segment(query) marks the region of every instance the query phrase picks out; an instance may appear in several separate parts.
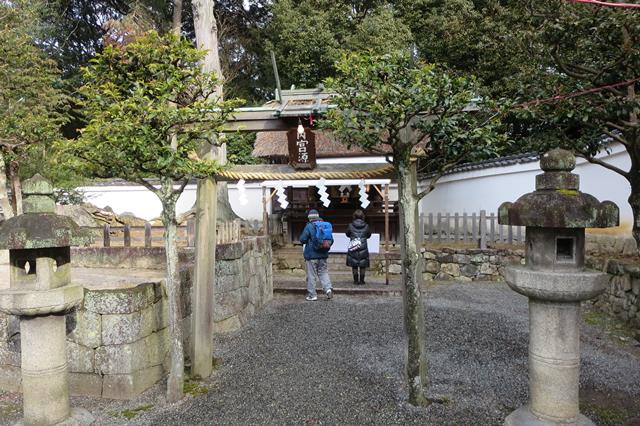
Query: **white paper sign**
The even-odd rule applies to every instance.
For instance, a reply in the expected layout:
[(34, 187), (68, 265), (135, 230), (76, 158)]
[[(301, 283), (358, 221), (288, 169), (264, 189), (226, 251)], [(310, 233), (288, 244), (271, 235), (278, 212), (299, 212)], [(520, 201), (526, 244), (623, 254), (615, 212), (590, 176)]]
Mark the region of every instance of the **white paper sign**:
[[(330, 249), (330, 253), (347, 253), (347, 249), (349, 244), (350, 239), (343, 233), (333, 233), (334, 243)], [(372, 234), (370, 238), (367, 241), (368, 249), (370, 253), (380, 253), (380, 234)]]

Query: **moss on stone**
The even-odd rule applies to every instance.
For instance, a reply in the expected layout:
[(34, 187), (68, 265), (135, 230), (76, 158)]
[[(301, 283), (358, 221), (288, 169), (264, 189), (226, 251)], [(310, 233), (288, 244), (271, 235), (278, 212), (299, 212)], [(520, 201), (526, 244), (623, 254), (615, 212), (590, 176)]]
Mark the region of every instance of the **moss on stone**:
[(207, 394), (209, 390), (207, 387), (195, 381), (191, 380), (187, 380), (184, 382), (183, 389), (185, 394), (190, 395), (195, 397)]
[(117, 414), (121, 417), (123, 417), (129, 420), (133, 419), (135, 417), (142, 412), (148, 411), (152, 409), (154, 405), (144, 405), (131, 409), (126, 409)]
[(567, 189), (558, 189), (557, 191), (562, 194), (568, 196), (574, 196), (574, 197), (578, 195), (578, 191), (577, 190)]
[(0, 419), (5, 419), (11, 416), (15, 416), (21, 412), (21, 408), (18, 404), (10, 403), (2, 403), (0, 406)]

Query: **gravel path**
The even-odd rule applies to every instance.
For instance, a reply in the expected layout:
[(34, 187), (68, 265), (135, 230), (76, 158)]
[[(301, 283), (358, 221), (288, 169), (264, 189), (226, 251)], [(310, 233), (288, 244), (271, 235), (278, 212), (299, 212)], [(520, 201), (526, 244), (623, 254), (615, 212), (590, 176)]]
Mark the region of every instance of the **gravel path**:
[[(527, 401), (527, 300), (507, 288), (505, 284), (440, 284), (429, 288), (426, 306), (430, 392), (444, 402), (418, 409), (407, 404), (403, 375), (404, 353), (401, 298), (336, 296), (332, 301), (304, 302), (301, 297), (279, 296), (241, 331), (216, 338), (216, 355), (219, 365), (211, 378), (200, 384), (207, 392), (170, 405), (163, 402), (162, 387), (157, 386), (134, 401), (120, 402), (74, 397), (73, 404), (88, 408), (97, 416), (99, 425), (123, 424), (150, 425), (273, 425), (278, 424), (339, 425), (500, 425), (507, 414)], [(622, 424), (632, 417), (640, 417), (640, 349), (631, 343), (616, 344), (597, 330), (585, 325), (583, 336), (582, 389), (583, 411), (599, 424)], [(122, 416), (124, 409), (140, 410), (130, 421)]]

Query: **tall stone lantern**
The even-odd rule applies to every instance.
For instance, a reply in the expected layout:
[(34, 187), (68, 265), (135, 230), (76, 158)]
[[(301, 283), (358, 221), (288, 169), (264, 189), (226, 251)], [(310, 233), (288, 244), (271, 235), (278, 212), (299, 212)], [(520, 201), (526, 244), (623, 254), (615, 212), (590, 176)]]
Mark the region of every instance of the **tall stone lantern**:
[(23, 183), (23, 214), (7, 220), (0, 228), (0, 248), (9, 250), (10, 274), (10, 289), (0, 291), (0, 312), (20, 317), (21, 355), (24, 425), (87, 424), (94, 420), (86, 410), (70, 409), (66, 350), (65, 315), (83, 301), (83, 287), (70, 284), (70, 246), (83, 244), (90, 239), (70, 217), (55, 215), (55, 204), (52, 185), (39, 174)]
[(610, 201), (600, 202), (594, 197), (579, 191), (579, 176), (570, 172), (575, 168), (575, 156), (569, 151), (554, 149), (541, 156), (540, 167), (545, 172), (536, 176), (536, 190), (519, 198), (515, 203), (505, 202), (499, 207), (499, 224), (526, 226), (525, 255), (526, 265), (506, 267), (505, 272), (506, 283), (515, 291), (529, 298), (529, 404), (513, 412), (505, 419), (505, 425), (594, 425), (591, 421), (579, 413), (579, 370), (580, 360), (579, 337), (579, 321), (580, 303), (603, 292), (607, 284), (606, 274), (585, 270), (585, 228), (600, 228), (616, 226), (619, 220), (618, 207)]

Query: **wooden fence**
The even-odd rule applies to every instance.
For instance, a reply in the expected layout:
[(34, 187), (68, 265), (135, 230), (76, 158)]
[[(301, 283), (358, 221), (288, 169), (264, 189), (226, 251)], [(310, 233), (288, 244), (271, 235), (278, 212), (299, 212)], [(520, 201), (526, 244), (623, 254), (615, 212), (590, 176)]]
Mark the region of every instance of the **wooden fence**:
[(499, 225), (495, 213), (488, 214), (483, 210), (478, 213), (438, 213), (420, 214), (419, 219), (419, 236), (423, 243), (435, 242), (439, 243), (452, 242), (474, 243), (485, 249), (488, 243), (517, 244), (524, 244), (525, 231), (524, 227), (504, 225)]
[[(96, 227), (84, 227), (84, 229), (89, 229), (94, 231), (96, 237), (93, 245), (101, 247), (145, 247), (147, 248), (164, 246), (164, 226), (158, 225), (152, 225), (148, 222), (143, 225), (136, 226), (132, 225), (113, 226), (108, 224)], [(238, 221), (219, 223), (217, 229), (217, 243), (221, 244), (239, 241), (244, 233), (252, 233), (258, 230), (251, 232), (256, 226), (262, 226), (258, 223), (242, 223)], [(177, 226), (177, 237), (178, 245), (184, 247), (194, 247), (196, 235), (194, 220), (188, 220), (185, 225)], [(100, 234), (103, 238), (98, 238)]]

